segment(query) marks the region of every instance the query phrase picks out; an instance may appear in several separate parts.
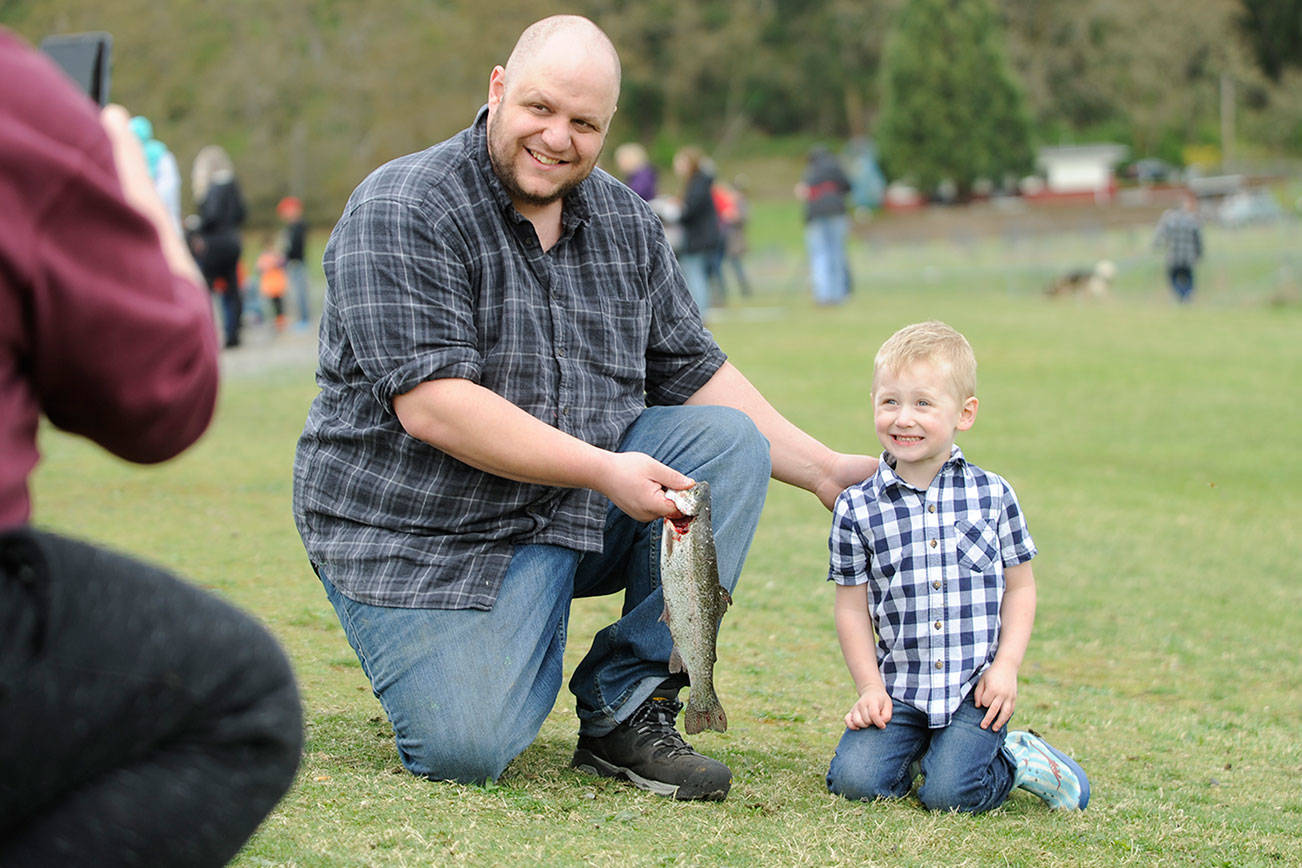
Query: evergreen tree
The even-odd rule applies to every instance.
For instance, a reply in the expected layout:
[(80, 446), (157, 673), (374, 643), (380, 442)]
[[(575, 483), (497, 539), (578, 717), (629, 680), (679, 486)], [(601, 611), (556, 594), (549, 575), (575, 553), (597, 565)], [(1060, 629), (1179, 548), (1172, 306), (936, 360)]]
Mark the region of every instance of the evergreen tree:
[(1259, 64), (1265, 73), (1278, 82), (1284, 70), (1290, 67), (1302, 67), (1302, 0), (1243, 0), (1239, 21), (1240, 27), (1247, 38)]
[(984, 178), (999, 184), (1007, 175), (1024, 173), (1032, 167), (1030, 123), (1022, 93), (1006, 59), (1001, 26), (987, 0), (907, 0), (901, 9), (886, 48), (882, 69), (882, 108), (876, 135), (885, 168), (891, 178), (909, 178), (924, 191), (932, 191), (943, 181), (953, 182), (961, 195), (970, 191), (974, 182)]

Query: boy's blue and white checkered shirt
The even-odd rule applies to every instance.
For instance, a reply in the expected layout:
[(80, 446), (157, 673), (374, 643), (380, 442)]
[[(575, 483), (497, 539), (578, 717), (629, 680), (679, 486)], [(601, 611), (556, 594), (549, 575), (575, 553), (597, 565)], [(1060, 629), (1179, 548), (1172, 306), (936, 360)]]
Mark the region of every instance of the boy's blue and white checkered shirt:
[(829, 579), (843, 585), (868, 585), (870, 616), (877, 634), (877, 659), (888, 695), (927, 714), (930, 728), (944, 727), (995, 656), (998, 644), (1005, 567), (1029, 561), (1037, 553), (1011, 486), (1004, 479), (967, 462), (957, 446), (925, 492), (910, 485), (895, 473), (893, 458), (885, 452), (875, 475), (841, 493), (835, 505), (831, 534)]

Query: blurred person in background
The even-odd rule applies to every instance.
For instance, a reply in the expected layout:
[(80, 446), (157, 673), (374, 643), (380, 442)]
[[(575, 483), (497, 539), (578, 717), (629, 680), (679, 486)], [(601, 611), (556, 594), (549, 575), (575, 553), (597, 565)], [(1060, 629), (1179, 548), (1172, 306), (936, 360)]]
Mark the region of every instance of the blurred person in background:
[(837, 158), (826, 147), (816, 146), (809, 152), (805, 173), (796, 188), (796, 195), (804, 204), (806, 246), (810, 264), (812, 290), (815, 303), (821, 306), (839, 305), (849, 296), (849, 269), (846, 246), (849, 229), (846, 201), (851, 185)]
[(719, 181), (712, 186), (712, 193), (723, 236), (723, 242), (719, 253), (720, 261), (717, 268), (722, 293), (726, 299), (725, 270), (731, 270), (742, 298), (751, 296), (751, 287), (744, 268), (743, 257), (748, 248), (746, 237), (746, 225), (749, 214), (749, 206), (744, 191), (746, 187), (744, 177), (738, 176), (732, 185)]
[(242, 249), (241, 231), (246, 218), (246, 208), (230, 157), (220, 145), (208, 145), (201, 149), (194, 162), (192, 172), (192, 188), (199, 218), (197, 230), (192, 236), (196, 257), (211, 290), (221, 295), (226, 347), (231, 348), (240, 346), (243, 305), (239, 266)]
[(151, 179), (172, 220), (173, 229), (179, 235), (183, 234), (181, 219), (181, 178), (176, 158), (164, 143), (155, 138), (152, 124), (146, 117), (138, 115), (130, 119), (130, 127), (141, 143)]
[(293, 297), (297, 315), (295, 326), (296, 330), (307, 330), (311, 320), (308, 283), (305, 263), (306, 227), (301, 200), (294, 196), (286, 196), (277, 205), (277, 213), (284, 225), (283, 244), (283, 254), (290, 292)]
[(702, 150), (694, 145), (679, 149), (673, 160), (674, 172), (683, 183), (682, 204), (679, 221), (683, 234), (682, 245), (678, 252), (678, 258), (689, 290), (701, 313), (705, 314), (711, 305), (711, 276), (714, 266), (718, 264), (723, 244), (723, 233), (711, 190), (714, 180)]
[(617, 147), (614, 156), (617, 168), (627, 185), (632, 189), (645, 201), (650, 202), (655, 199), (657, 192), (657, 173), (644, 147), (636, 142), (628, 142)]
[(1178, 303), (1191, 302), (1195, 284), (1194, 270), (1203, 253), (1201, 225), (1198, 215), (1198, 200), (1192, 191), (1185, 191), (1181, 194), (1179, 207), (1168, 209), (1161, 215), (1155, 231), (1154, 244), (1155, 249), (1164, 249), (1167, 272), (1171, 288)]

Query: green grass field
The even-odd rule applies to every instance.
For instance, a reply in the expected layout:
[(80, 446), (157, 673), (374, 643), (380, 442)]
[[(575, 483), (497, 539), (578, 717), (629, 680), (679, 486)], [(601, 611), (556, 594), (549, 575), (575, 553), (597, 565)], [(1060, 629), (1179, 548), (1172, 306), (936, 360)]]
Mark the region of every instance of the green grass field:
[[(1011, 479), (1038, 543), (1039, 618), (1022, 676), (1015, 727), (1032, 727), (1075, 756), (1090, 773), (1094, 797), (1084, 814), (1056, 815), (1019, 790), (1001, 810), (979, 817), (926, 814), (917, 803), (855, 804), (827, 795), (822, 779), (854, 692), (837, 647), (825, 574), (828, 514), (811, 495), (775, 484), (731, 611), (723, 622), (716, 682), (731, 728), (694, 737), (694, 745), (731, 765), (735, 783), (725, 803), (678, 804), (567, 768), (578, 724), (565, 690), (537, 740), (493, 787), (471, 788), (418, 780), (401, 771), (390, 730), (302, 553), (290, 516), (290, 466), (296, 437), (314, 391), (311, 359), (238, 370), (226, 379), (217, 421), (196, 449), (162, 468), (133, 468), (47, 428), (36, 486), (38, 523), (115, 544), (171, 567), (258, 615), (283, 642), (297, 668), (309, 723), (299, 781), (234, 863), (241, 866), (610, 865), (1285, 865), (1302, 863), (1302, 466), (1296, 454), (1302, 422), (1302, 308), (1290, 293), (1299, 229), (1291, 224), (1259, 231), (1211, 234), (1203, 291), (1192, 308), (1175, 308), (1138, 233), (1049, 240), (1018, 248), (1000, 242), (855, 249), (857, 294), (840, 310), (812, 309), (793, 248), (759, 244), (751, 261), (761, 292), (713, 320), (712, 330), (733, 359), (787, 416), (836, 448), (877, 452), (867, 400), (873, 353), (885, 337), (906, 322), (940, 317), (967, 333), (979, 356), (981, 414), (960, 442), (970, 459)], [(1044, 273), (1105, 254), (1124, 264), (1113, 299), (1052, 303), (1037, 294)], [(576, 602), (571, 625), (570, 667), (620, 604), (613, 598)]]

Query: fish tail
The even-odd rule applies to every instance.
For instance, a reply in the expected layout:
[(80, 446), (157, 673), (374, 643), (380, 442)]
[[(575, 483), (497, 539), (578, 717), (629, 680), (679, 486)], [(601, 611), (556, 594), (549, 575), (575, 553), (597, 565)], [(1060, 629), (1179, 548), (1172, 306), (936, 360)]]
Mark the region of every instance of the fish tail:
[(694, 704), (690, 695), (684, 714), (684, 727), (687, 734), (692, 735), (707, 729), (723, 732), (727, 730), (727, 720), (725, 711), (716, 699), (708, 703)]

